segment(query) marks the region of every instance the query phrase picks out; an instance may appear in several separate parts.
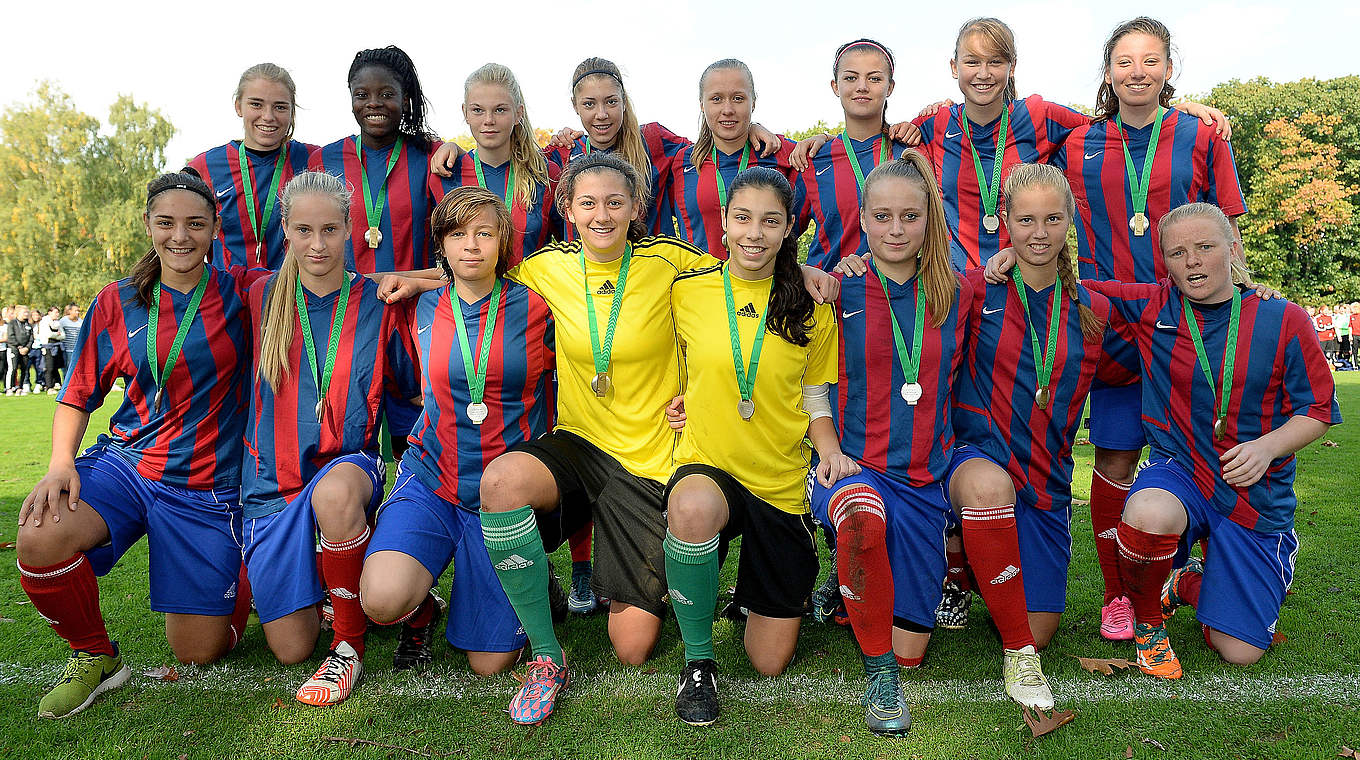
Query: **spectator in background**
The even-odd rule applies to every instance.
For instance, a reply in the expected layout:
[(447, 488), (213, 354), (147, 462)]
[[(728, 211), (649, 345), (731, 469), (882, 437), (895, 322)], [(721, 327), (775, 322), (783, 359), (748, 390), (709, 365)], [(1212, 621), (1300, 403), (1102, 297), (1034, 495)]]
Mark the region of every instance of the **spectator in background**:
[(11, 361), (7, 338), (8, 334), (8, 323), (14, 314), (11, 307), (6, 306), (0, 309), (0, 369), (3, 369), (3, 385), (7, 392), (11, 386), (11, 375), (10, 371)]
[(1348, 358), (1353, 368), (1360, 369), (1360, 302), (1351, 302), (1349, 309), (1349, 325), (1352, 333), (1351, 344), (1351, 354)]
[(1319, 307), (1314, 318), (1314, 323), (1324, 355), (1329, 362), (1335, 368), (1335, 356), (1337, 348), (1336, 335), (1333, 323), (1333, 317), (1329, 306), (1324, 305)]
[(52, 306), (47, 311), (46, 315), (40, 320), (36, 338), (43, 360), (44, 375), (43, 382), (49, 395), (55, 395), (62, 381), (60, 370), (65, 367), (62, 346), (64, 334), (59, 322), (62, 313), (58, 307)]
[(28, 372), (33, 336), (33, 330), (29, 320), (29, 310), (27, 306), (17, 305), (13, 308), (12, 317), (7, 323), (7, 344), (10, 356), (10, 384), (6, 391), (6, 395), (26, 395), (29, 390)]
[(29, 309), (29, 325), (31, 334), (30, 343), (29, 363), (32, 387), (33, 392), (41, 393), (45, 390), (44, 381), (45, 358), (41, 350), (41, 344), (38, 337), (39, 328), (44, 312), (38, 305), (31, 305)]
[(68, 366), (73, 362), (77, 340), (82, 323), (81, 313), (79, 307), (76, 303), (70, 303), (66, 306), (65, 313), (59, 321), (63, 334), (63, 354)]

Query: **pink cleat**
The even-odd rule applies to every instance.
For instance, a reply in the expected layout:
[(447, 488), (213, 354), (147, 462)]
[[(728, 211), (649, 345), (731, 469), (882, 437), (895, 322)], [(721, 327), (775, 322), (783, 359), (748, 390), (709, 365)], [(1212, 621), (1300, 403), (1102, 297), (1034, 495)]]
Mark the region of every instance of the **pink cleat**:
[(1132, 604), (1127, 596), (1121, 596), (1114, 599), (1102, 607), (1100, 632), (1102, 637), (1111, 641), (1128, 641), (1134, 639), (1134, 616)]

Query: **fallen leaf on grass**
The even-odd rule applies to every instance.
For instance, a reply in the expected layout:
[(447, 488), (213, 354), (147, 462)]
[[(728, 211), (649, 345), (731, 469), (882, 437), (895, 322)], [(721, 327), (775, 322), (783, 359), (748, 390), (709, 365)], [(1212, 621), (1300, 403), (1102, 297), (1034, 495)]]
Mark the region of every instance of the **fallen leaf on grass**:
[(1130, 745), (1126, 746), (1125, 757), (1126, 760), (1131, 760), (1133, 757), (1133, 747)]
[(1155, 740), (1148, 738), (1143, 738), (1142, 742), (1150, 745), (1156, 747), (1156, 748), (1165, 752), (1167, 750), (1166, 746)]
[(283, 707), (284, 705), (282, 698), (277, 698), (274, 702), (271, 707), (274, 709), (278, 709)]
[(1271, 646), (1282, 644), (1287, 641), (1287, 636), (1279, 632), (1275, 632), (1272, 636)]
[(187, 730), (183, 732), (182, 736), (187, 737), (195, 733), (194, 730)]
[(1078, 499), (1074, 498), (1071, 502), (1072, 506), (1080, 508), (1089, 506), (1089, 500)]
[(1338, 752), (1337, 757), (1344, 758), (1360, 758), (1360, 754), (1355, 750), (1343, 745)]
[(1339, 447), (1338, 443), (1332, 440), (1328, 439), (1323, 441), (1322, 446), (1334, 448)]
[(143, 675), (154, 680), (166, 682), (175, 682), (181, 677), (173, 667), (162, 666), (157, 668), (143, 672)]
[(11, 541), (6, 542), (0, 542), (0, 550), (5, 550), (14, 549), (16, 546), (15, 542)]
[(1124, 658), (1092, 658), (1076, 657), (1083, 668), (1092, 673), (1101, 674), (1108, 676), (1114, 675), (1115, 669), (1126, 669), (1134, 667), (1135, 663)]
[(1023, 711), (1025, 724), (1030, 728), (1033, 738), (1037, 738), (1055, 731), (1062, 726), (1074, 720), (1075, 712), (1064, 710), (1057, 710), (1047, 713), (1040, 710), (1024, 707)]
[(847, 735), (843, 735), (838, 739), (844, 743), (850, 743), (853, 741), (851, 737)]

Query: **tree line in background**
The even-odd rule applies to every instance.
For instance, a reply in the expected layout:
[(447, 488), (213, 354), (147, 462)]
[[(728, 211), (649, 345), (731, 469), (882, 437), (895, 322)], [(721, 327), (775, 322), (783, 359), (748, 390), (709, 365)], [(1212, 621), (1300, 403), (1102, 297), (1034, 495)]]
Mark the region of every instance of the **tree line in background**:
[[(167, 166), (165, 149), (175, 129), (163, 115), (123, 95), (111, 108), (106, 124), (78, 110), (68, 96), (52, 83), (42, 83), (29, 102), (9, 106), (0, 115), (0, 251), (0, 302), (46, 305), (89, 302), (105, 283), (123, 277), (149, 245), (141, 222), (146, 182)], [(1292, 300), (1317, 304), (1360, 299), (1360, 75), (1331, 79), (1275, 83), (1263, 78), (1223, 83), (1200, 99), (1226, 112), (1234, 124), (1233, 148), (1250, 212), (1240, 221), (1248, 260), (1258, 280), (1280, 287)], [(793, 140), (837, 127), (820, 122), (806, 129), (786, 132)], [(535, 137), (544, 145), (551, 133), (539, 128)], [(471, 138), (454, 138), (469, 149)]]

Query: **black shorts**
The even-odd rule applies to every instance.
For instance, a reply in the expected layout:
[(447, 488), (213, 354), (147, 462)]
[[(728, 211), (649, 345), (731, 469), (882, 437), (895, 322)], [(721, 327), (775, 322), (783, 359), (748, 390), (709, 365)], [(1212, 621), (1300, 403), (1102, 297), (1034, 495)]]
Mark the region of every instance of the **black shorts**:
[(792, 514), (781, 510), (754, 495), (729, 473), (710, 465), (693, 463), (680, 466), (666, 485), (666, 498), (675, 484), (688, 475), (702, 475), (712, 480), (722, 492), (728, 506), (728, 522), (720, 533), (720, 551), (724, 554), (729, 543), (738, 536), (742, 537), (734, 602), (756, 614), (773, 618), (795, 618), (803, 615), (818, 574), (819, 566), (814, 540), (814, 524), (810, 514)]
[(516, 446), (511, 450), (532, 455), (550, 470), (561, 496), (558, 511), (540, 517), (538, 522), (546, 550), (553, 551), (593, 518), (595, 549), (591, 588), (598, 596), (633, 605), (662, 618), (667, 610), (663, 542), (666, 526), (663, 514), (662, 483), (629, 473), (616, 459), (582, 437), (566, 431), (556, 431)]

